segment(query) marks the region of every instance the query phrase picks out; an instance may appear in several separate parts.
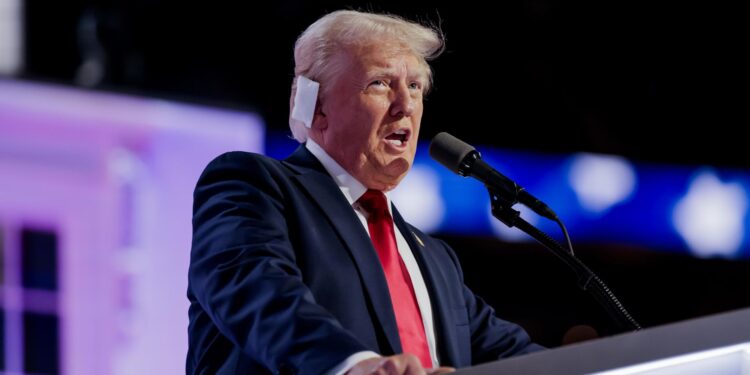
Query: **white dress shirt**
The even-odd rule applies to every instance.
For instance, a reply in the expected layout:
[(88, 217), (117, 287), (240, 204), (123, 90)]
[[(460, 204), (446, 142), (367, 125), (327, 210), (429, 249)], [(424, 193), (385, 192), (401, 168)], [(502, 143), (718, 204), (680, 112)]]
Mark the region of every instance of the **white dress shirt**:
[[(439, 363), (437, 355), (435, 334), (431, 304), (425, 283), (415, 258), (405, 238), (395, 224), (394, 229), (398, 250), (410, 276), (422, 318), (430, 354), (434, 367), (438, 367)], [(369, 234), (369, 229), (367, 221), (367, 213), (359, 207), (357, 201), (368, 189), (346, 171), (317, 144), (309, 138), (306, 143), (306, 147), (321, 163), (334, 180), (354, 210), (362, 225)], [(331, 369), (327, 374), (343, 374), (361, 360), (380, 356), (376, 353), (367, 351), (356, 353), (349, 357), (345, 361)], [(389, 211), (392, 211), (389, 192), (385, 192)]]

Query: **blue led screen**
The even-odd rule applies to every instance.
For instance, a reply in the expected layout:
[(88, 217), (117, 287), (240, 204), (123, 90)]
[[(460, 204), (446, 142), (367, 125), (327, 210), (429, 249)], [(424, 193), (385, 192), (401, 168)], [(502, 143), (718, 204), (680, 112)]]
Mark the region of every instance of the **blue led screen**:
[[(552, 207), (567, 226), (574, 243), (620, 243), (654, 250), (688, 252), (696, 256), (735, 258), (750, 257), (750, 240), (744, 235), (750, 227), (747, 210), (750, 187), (750, 171), (699, 166), (682, 166), (652, 163), (636, 163), (621, 157), (581, 153), (555, 155), (497, 149), (477, 145), (485, 161)], [(510, 230), (490, 215), (489, 194), (480, 181), (455, 175), (428, 156), (428, 142), (421, 142), (412, 171), (391, 196), (406, 218), (427, 232), (475, 236), (496, 236), (509, 241), (530, 241), (529, 237), (514, 228)], [(267, 141), (267, 154), (282, 159), (296, 148), (296, 142), (281, 134), (269, 134)], [(524, 219), (556, 238), (562, 239), (558, 226), (516, 204)]]

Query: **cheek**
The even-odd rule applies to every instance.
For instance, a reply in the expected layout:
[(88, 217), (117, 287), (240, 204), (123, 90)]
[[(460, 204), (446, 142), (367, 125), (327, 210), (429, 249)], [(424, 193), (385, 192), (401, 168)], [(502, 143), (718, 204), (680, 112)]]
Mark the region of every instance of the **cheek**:
[(421, 104), (420, 104), (418, 110), (417, 108), (412, 116), (413, 132), (415, 133), (413, 134), (415, 138), (418, 137), (421, 126), (421, 120), (423, 113), (423, 108)]
[(363, 104), (360, 112), (363, 118), (367, 118), (371, 122), (378, 122), (382, 121), (386, 117), (387, 117), (392, 104), (390, 100), (384, 95), (379, 96), (375, 96), (367, 98)]
[(412, 117), (419, 123), (423, 114), (424, 106), (422, 98), (420, 97), (421, 98), (414, 100), (418, 102), (414, 111), (414, 113)]

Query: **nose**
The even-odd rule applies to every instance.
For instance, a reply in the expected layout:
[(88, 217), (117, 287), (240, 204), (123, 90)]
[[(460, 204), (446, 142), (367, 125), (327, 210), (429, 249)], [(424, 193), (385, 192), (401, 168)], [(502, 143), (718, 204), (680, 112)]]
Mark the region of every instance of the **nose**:
[(415, 110), (416, 104), (416, 99), (412, 97), (411, 93), (408, 87), (405, 83), (402, 83), (397, 90), (394, 90), (394, 97), (391, 104), (390, 113), (392, 117), (407, 117), (412, 115)]

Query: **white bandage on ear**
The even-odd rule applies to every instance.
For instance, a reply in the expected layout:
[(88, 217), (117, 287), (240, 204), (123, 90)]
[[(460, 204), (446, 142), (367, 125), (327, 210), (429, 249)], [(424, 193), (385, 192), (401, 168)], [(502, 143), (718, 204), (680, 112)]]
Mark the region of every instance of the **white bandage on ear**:
[(296, 92), (292, 109), (291, 118), (304, 123), (307, 128), (311, 128), (317, 100), (319, 88), (319, 83), (300, 75), (297, 77), (296, 88)]

